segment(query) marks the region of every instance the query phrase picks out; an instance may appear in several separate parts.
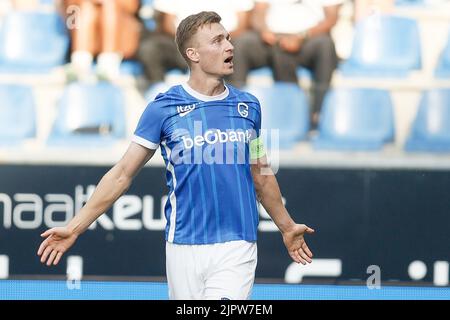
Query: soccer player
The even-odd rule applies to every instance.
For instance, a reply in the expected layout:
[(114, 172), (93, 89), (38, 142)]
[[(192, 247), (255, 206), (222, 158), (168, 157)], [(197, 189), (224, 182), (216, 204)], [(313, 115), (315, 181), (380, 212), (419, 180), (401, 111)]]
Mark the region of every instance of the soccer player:
[(167, 222), (166, 231), (166, 268), (170, 299), (249, 299), (253, 285), (257, 260), (257, 198), (268, 212), (280, 231), (289, 254), (295, 262), (305, 264), (311, 262), (312, 254), (304, 239), (304, 235), (315, 231), (304, 224), (295, 224), (282, 203), (280, 191), (275, 177), (270, 170), (260, 138), (261, 112), (258, 100), (248, 93), (240, 91), (224, 83), (223, 77), (233, 72), (233, 48), (229, 34), (220, 23), (221, 17), (214, 12), (201, 12), (184, 19), (177, 28), (176, 41), (178, 48), (190, 67), (190, 76), (187, 83), (173, 87), (166, 92), (157, 96), (145, 109), (137, 126), (133, 140), (123, 157), (101, 180), (92, 196), (80, 211), (66, 226), (47, 230), (41, 236), (45, 238), (38, 250), (42, 264), (56, 265), (82, 232), (115, 202), (129, 187), (133, 178), (151, 157), (159, 145), (167, 167), (167, 183), (170, 190), (165, 212)]

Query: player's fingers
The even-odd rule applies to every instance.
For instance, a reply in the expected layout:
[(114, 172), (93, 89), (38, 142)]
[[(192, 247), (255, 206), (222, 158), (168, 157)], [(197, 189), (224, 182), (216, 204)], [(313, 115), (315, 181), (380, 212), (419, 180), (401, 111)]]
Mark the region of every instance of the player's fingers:
[(50, 254), (46, 264), (48, 265), (46, 266), (50, 266), (53, 262), (53, 261), (55, 258), (57, 254), (57, 251), (55, 250), (53, 250)]
[(306, 264), (306, 263), (302, 257), (300, 255), (298, 251), (299, 250), (295, 250), (293, 251), (293, 255), (294, 255), (296, 259), (293, 259), (298, 263), (302, 263), (303, 265)]
[(62, 252), (58, 252), (56, 257), (53, 263), (53, 265), (57, 265), (59, 262), (63, 254)]
[(307, 233), (311, 234), (315, 232), (315, 230), (307, 226), (306, 227), (306, 233)]
[(302, 265), (306, 265), (306, 261), (299, 255), (299, 261)]
[(300, 257), (296, 251), (297, 250), (294, 250), (290, 252), (290, 255), (293, 260), (297, 263), (301, 262), (300, 261)]
[(41, 237), (45, 237), (44, 238), (49, 236), (53, 233), (54, 229), (55, 228), (52, 228), (45, 231), (45, 232), (41, 234)]
[(313, 253), (310, 250), (306, 243), (303, 243), (302, 248), (309, 257), (311, 258), (313, 257)]
[(52, 248), (48, 246), (44, 251), (41, 257), (41, 263), (44, 263), (46, 260), (49, 254), (51, 253), (52, 249)]
[(299, 249), (298, 252), (301, 257), (306, 261), (309, 263), (313, 262), (311, 261), (313, 260), (309, 257), (307, 255), (302, 249)]
[(47, 247), (48, 241), (47, 239), (43, 241), (39, 247), (37, 254), (40, 256), (43, 252), (46, 247)]

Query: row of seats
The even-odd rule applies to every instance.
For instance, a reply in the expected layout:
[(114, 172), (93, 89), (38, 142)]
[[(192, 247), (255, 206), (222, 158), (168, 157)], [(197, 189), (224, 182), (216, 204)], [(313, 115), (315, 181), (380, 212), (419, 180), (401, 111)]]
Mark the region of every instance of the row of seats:
[[(390, 93), (386, 90), (361, 88), (351, 89), (340, 89), (330, 90), (326, 95), (319, 125), (318, 136), (313, 138), (312, 143), (314, 148), (318, 150), (363, 151), (374, 151), (382, 149), (385, 144), (394, 141), (395, 133), (395, 121)], [(289, 148), (295, 145), (300, 140), (307, 138), (309, 121), (306, 97), (296, 84), (276, 83), (271, 89), (256, 87), (246, 87), (248, 91), (256, 95), (261, 101), (264, 116), (263, 129), (279, 129), (280, 143), (280, 148)], [(411, 152), (450, 152), (450, 89), (435, 89), (423, 92), (416, 118), (411, 127), (411, 131), (405, 146), (405, 150)]]
[[(389, 91), (377, 89), (335, 89), (330, 91), (325, 98), (318, 136), (311, 141), (315, 149), (354, 150), (380, 150), (385, 144), (394, 141), (395, 124), (391, 99)], [(48, 145), (59, 146), (107, 146), (119, 139), (126, 138), (126, 116), (123, 93), (118, 87), (104, 82), (94, 85), (74, 83), (66, 87), (57, 105), (58, 113), (48, 140)], [(307, 99), (304, 93), (297, 85), (289, 83), (276, 83), (268, 88), (250, 86), (245, 89), (258, 97), (261, 102), (263, 115), (263, 128), (267, 133), (276, 128), (279, 135), (279, 148), (290, 148), (308, 137), (309, 116)], [(450, 89), (434, 89), (423, 93), (418, 112), (405, 147), (407, 151), (450, 152)], [(0, 145), (18, 145), (22, 139), (31, 138), (36, 134), (35, 107), (31, 87), (16, 85), (2, 85), (0, 89)], [(151, 87), (147, 93), (147, 98), (151, 99), (159, 92), (165, 91), (168, 85), (164, 83)]]
[[(361, 21), (356, 25), (353, 45), (350, 56), (339, 68), (344, 76), (404, 77), (411, 71), (420, 69), (422, 65), (420, 37), (416, 20), (404, 17), (392, 16), (373, 15)], [(69, 46), (69, 36), (62, 19), (57, 13), (19, 12), (11, 12), (5, 17), (0, 34), (0, 71), (17, 72), (48, 72), (49, 68), (66, 63)], [(436, 77), (450, 77), (450, 33), (449, 38), (439, 60), (435, 73)], [(142, 68), (133, 63), (128, 62), (128, 66), (124, 69), (135, 75), (142, 72)]]
[(66, 63), (69, 46), (69, 36), (62, 18), (57, 13), (25, 12), (10, 12), (4, 19), (0, 33), (0, 71), (11, 73), (48, 73), (52, 68)]
[[(121, 89), (113, 85), (103, 82), (96, 85), (91, 85), (75, 83), (67, 86), (58, 102), (56, 119), (48, 139), (48, 145), (73, 147), (80, 146), (107, 146), (119, 139), (126, 138), (126, 116), (124, 107), (125, 103)], [(0, 145), (7, 146), (19, 146), (24, 139), (36, 137), (36, 107), (31, 87), (20, 85), (0, 85)]]

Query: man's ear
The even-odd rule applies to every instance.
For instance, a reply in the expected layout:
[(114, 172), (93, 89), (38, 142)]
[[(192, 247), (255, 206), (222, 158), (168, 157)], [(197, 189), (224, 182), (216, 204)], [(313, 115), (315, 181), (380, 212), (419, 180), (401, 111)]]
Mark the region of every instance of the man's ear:
[(189, 59), (190, 60), (195, 63), (198, 63), (199, 59), (199, 55), (197, 50), (194, 48), (187, 48), (186, 51), (186, 55)]

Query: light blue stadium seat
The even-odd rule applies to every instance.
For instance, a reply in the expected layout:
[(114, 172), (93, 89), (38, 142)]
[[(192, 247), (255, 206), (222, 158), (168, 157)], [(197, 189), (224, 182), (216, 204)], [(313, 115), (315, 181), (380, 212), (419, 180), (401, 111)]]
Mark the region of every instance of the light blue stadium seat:
[[(260, 77), (268, 77), (273, 78), (273, 73), (270, 67), (260, 67), (262, 68), (257, 68), (252, 70), (249, 72), (249, 76)], [(296, 71), (298, 79), (304, 79), (302, 78), (311, 79), (312, 77), (311, 71), (307, 69), (302, 67), (298, 67)]]
[(328, 92), (325, 98), (322, 112), (319, 124), (319, 135), (314, 139), (313, 143), (314, 149), (329, 149), (355, 151), (373, 151), (381, 149), (385, 143), (393, 141), (394, 137), (394, 119), (392, 103), (389, 92), (385, 90), (359, 88), (357, 89), (335, 89)]
[[(262, 111), (262, 129), (268, 130), (262, 136), (267, 137), (266, 144), (268, 148), (276, 148), (278, 143), (280, 148), (287, 149), (292, 147), (301, 140), (306, 138), (309, 128), (309, 108), (306, 96), (297, 84), (279, 82), (275, 82), (272, 86), (268, 87), (254, 86), (247, 86), (244, 90), (256, 96), (260, 102)], [(279, 141), (274, 141), (275, 137), (270, 130), (277, 130), (279, 137)]]
[(421, 51), (420, 36), (416, 20), (408, 18), (384, 15), (373, 15), (359, 22), (356, 26), (352, 49), (349, 59), (339, 66), (339, 69), (344, 76), (400, 77), (407, 76), (410, 71), (416, 70), (421, 68)]
[(141, 0), (141, 9), (139, 13), (139, 16), (143, 23), (145, 28), (151, 31), (155, 31), (156, 29), (156, 22), (154, 18), (154, 14), (153, 5), (154, 0)]
[(63, 20), (58, 13), (47, 13), (27, 11), (15, 11), (10, 13), (5, 17), (3, 25), (0, 31), (0, 71), (7, 72), (47, 72), (53, 67), (66, 63), (66, 55), (69, 48), (69, 38)]
[(249, 76), (262, 77), (268, 77), (272, 78), (273, 77), (273, 73), (271, 68), (269, 67), (263, 67), (259, 68), (253, 69), (249, 71)]
[(441, 54), (439, 58), (435, 72), (435, 76), (438, 78), (450, 78), (450, 29), (448, 32), (448, 37), (446, 45)]
[(35, 103), (31, 87), (20, 85), (0, 85), (0, 145), (14, 146), (20, 144), (25, 138), (32, 138), (36, 136)]
[[(142, 63), (136, 60), (132, 59), (125, 59), (124, 61), (123, 59), (120, 65), (120, 74), (125, 75), (130, 75), (136, 77), (141, 76), (144, 72), (144, 71)], [(95, 62), (93, 67), (96, 71), (98, 67), (98, 62)]]
[(124, 98), (121, 89), (106, 82), (102, 82), (93, 85), (89, 84), (72, 83), (66, 87), (58, 104), (58, 113), (51, 133), (48, 140), (48, 145), (64, 146), (68, 147), (75, 146), (107, 146), (117, 141), (118, 139), (125, 138), (126, 132), (126, 117), (124, 109)]
[(158, 82), (156, 83), (155, 83), (148, 88), (144, 95), (144, 97), (147, 103), (149, 103), (154, 100), (159, 93), (163, 93), (167, 91), (171, 86), (166, 82)]
[(188, 70), (184, 70), (176, 68), (168, 70), (167, 71), (165, 75), (166, 76), (175, 76), (184, 75), (188, 74), (189, 71)]
[(425, 5), (425, 1), (423, 0), (395, 0), (395, 5), (398, 6), (418, 6)]
[(417, 114), (412, 126), (411, 131), (405, 146), (405, 150), (411, 152), (450, 152), (450, 89), (434, 89), (423, 93)]
[(120, 69), (121, 74), (131, 75), (136, 77), (142, 75), (144, 72), (143, 66), (139, 61), (130, 59), (128, 60), (123, 60), (121, 64)]

